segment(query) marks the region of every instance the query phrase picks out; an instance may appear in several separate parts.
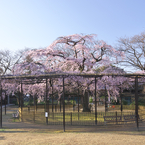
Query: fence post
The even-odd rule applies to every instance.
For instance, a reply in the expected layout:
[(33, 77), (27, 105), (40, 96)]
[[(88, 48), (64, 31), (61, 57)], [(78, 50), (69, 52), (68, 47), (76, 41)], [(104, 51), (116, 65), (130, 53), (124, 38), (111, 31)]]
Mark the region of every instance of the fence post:
[(28, 111), (30, 114), (30, 106), (28, 104)]
[(36, 99), (36, 113), (37, 111), (37, 97)]
[(23, 109), (23, 94), (22, 83), (22, 79), (21, 81), (21, 123), (23, 121), (22, 117)]
[(2, 129), (2, 84), (1, 86), (0, 94), (1, 98), (1, 103), (0, 116), (0, 126)]
[(45, 112), (46, 122), (47, 126), (48, 124), (48, 112)]
[(116, 112), (116, 125), (117, 123), (117, 110)]
[(55, 104), (55, 112), (57, 112), (57, 107), (56, 109), (57, 106)]
[(139, 126), (138, 117), (138, 76), (136, 76), (135, 79), (135, 109), (136, 121), (138, 130), (139, 130)]
[[(96, 93), (96, 75), (95, 77), (95, 125), (97, 125), (97, 106)], [(106, 112), (106, 111), (105, 110), (105, 112)]]
[(63, 127), (65, 133), (65, 93), (64, 80), (64, 76), (63, 79)]
[(79, 84), (78, 86), (78, 121), (79, 119)]
[(72, 111), (70, 114), (70, 118), (71, 124), (72, 126)]
[(106, 116), (106, 112), (108, 111), (107, 99), (107, 95), (106, 84), (105, 85), (105, 114)]
[(35, 123), (35, 111), (34, 109), (33, 116), (33, 120)]
[(60, 113), (61, 111), (61, 97), (60, 99)]
[(48, 117), (46, 117), (46, 123), (48, 126)]
[(54, 113), (52, 111), (52, 118), (54, 121)]
[(79, 111), (78, 113), (78, 121), (79, 119)]
[(6, 114), (6, 91), (5, 93), (5, 116)]

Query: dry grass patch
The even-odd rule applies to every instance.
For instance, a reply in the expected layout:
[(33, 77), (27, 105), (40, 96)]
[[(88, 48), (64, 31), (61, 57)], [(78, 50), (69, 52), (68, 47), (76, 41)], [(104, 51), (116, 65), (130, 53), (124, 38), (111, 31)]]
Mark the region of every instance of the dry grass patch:
[(128, 144), (137, 145), (144, 145), (145, 143), (145, 131), (139, 132), (100, 132), (96, 133), (80, 132), (77, 133), (72, 131), (63, 133), (62, 131), (55, 131), (41, 130), (29, 129), (31, 130), (21, 129), (14, 130), (12, 129), (3, 129), (5, 130), (0, 130), (0, 144), (5, 145), (43, 145), (41, 144), (50, 145), (96, 145), (117, 145), (115, 144), (122, 145), (130, 145)]

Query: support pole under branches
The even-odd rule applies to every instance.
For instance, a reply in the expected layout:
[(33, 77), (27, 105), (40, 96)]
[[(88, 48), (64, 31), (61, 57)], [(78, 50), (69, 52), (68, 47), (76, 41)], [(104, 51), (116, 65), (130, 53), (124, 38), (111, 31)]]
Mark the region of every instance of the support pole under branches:
[(65, 93), (64, 80), (64, 76), (63, 79), (63, 127), (65, 133)]
[(0, 93), (1, 99), (1, 111), (0, 116), (1, 114), (0, 121), (0, 126), (2, 129), (2, 86), (1, 84), (1, 89)]
[(97, 107), (96, 94), (96, 76), (95, 78), (95, 125), (97, 125)]
[(21, 93), (20, 91), (21, 97), (21, 121), (23, 121), (22, 116), (22, 112), (23, 114), (22, 110), (23, 112), (23, 94), (22, 83), (22, 79), (21, 81)]
[(137, 128), (139, 129), (138, 115), (138, 76), (136, 76), (135, 79), (135, 112), (136, 118)]

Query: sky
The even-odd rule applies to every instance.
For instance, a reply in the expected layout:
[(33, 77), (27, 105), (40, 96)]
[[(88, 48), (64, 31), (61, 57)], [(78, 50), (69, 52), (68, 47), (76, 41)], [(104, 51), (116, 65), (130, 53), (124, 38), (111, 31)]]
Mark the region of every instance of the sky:
[(116, 46), (117, 42), (120, 37), (130, 37), (145, 31), (145, 0), (0, 0), (0, 50), (9, 50), (13, 52), (25, 49), (26, 48), (40, 48), (49, 46), (53, 41), (59, 37), (74, 34), (97, 34), (99, 40), (103, 40), (114, 47)]

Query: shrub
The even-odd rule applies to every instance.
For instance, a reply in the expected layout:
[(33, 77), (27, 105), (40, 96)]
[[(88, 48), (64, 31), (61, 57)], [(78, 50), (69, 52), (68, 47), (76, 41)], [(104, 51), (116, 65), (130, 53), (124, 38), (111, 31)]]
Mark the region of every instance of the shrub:
[(46, 104), (44, 103), (46, 102), (42, 101), (37, 104)]
[(104, 96), (99, 97), (102, 99), (103, 99), (106, 97)]
[(18, 105), (18, 104), (17, 100), (13, 100), (12, 102), (13, 104)]
[(25, 106), (26, 106), (30, 105), (28, 101), (27, 103), (25, 100), (24, 105)]
[(135, 105), (135, 101), (133, 101), (130, 105), (133, 106), (131, 105)]
[(89, 103), (93, 103), (93, 98), (91, 98), (93, 97), (89, 98)]
[(129, 103), (127, 101), (123, 99), (122, 102), (123, 105), (127, 105)]
[(111, 100), (111, 104), (114, 105), (120, 105), (119, 100), (117, 98), (117, 103), (115, 100)]
[[(139, 98), (138, 101), (138, 105), (143, 106), (145, 106), (145, 99), (143, 98)], [(135, 101), (134, 101), (129, 105), (135, 105)]]
[(75, 101), (71, 100), (70, 101), (70, 102), (73, 106), (73, 101), (75, 106), (76, 105), (76, 101), (74, 100)]
[(138, 101), (138, 105), (145, 106), (145, 99), (143, 98), (139, 98)]
[(65, 99), (65, 106), (68, 102), (67, 99), (66, 101)]

